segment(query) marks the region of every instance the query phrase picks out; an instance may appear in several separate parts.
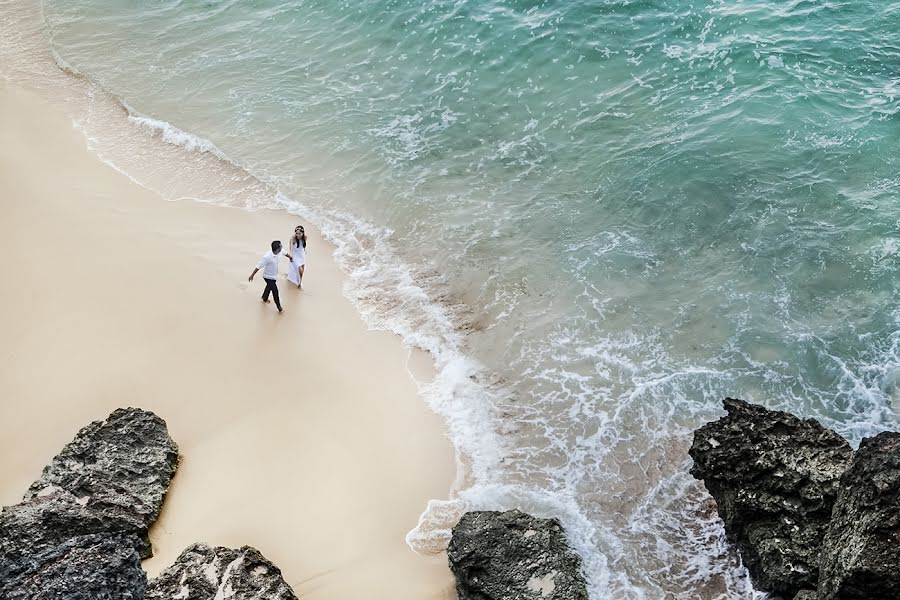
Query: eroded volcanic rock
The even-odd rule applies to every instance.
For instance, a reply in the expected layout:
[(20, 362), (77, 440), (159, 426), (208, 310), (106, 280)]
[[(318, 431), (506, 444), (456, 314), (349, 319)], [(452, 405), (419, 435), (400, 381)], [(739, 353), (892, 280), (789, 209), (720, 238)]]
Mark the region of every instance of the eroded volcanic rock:
[(152, 413), (137, 409), (117, 409), (104, 421), (95, 422), (82, 429), (51, 463), (29, 489), (23, 502), (0, 511), (0, 599), (78, 600), (82, 599), (143, 600), (146, 578), (140, 566), (140, 558), (152, 555), (147, 530), (158, 516), (177, 462), (177, 447), (168, 434), (164, 421)]
[(702, 480), (715, 500), (729, 540), (736, 545), (757, 588), (792, 598), (800, 592), (816, 590), (819, 575), (820, 551), (838, 492), (840, 478), (850, 461), (851, 447), (841, 436), (812, 419), (802, 420), (788, 413), (769, 410), (740, 400), (725, 398), (724, 405), (727, 415), (719, 420), (705, 425), (696, 431), (690, 453), (695, 463), (690, 473)]
[(173, 565), (148, 583), (146, 600), (211, 600), (225, 598), (229, 600), (255, 600), (261, 598), (268, 600), (297, 600), (290, 586), (285, 582), (279, 569), (254, 548), (247, 546), (237, 549), (222, 547), (213, 547), (199, 543), (186, 548)]
[(588, 596), (579, 558), (568, 546), (560, 522), (555, 519), (540, 519), (515, 510), (503, 512), (479, 511), (466, 513), (454, 528), (448, 551), (450, 567), (456, 578), (459, 600), (523, 600), (532, 599), (555, 600), (587, 600)]
[(819, 600), (900, 600), (900, 433), (886, 432), (863, 440), (850, 465), (841, 479), (841, 486), (822, 552), (822, 564), (819, 587)]
[(7, 600), (144, 600), (146, 579), (141, 567), (135, 540), (129, 536), (113, 536), (96, 534), (69, 538), (55, 546), (46, 546), (32, 553), (19, 556), (17, 560), (0, 560), (0, 598)]
[(135, 518), (131, 512), (120, 510), (116, 507), (90, 507), (65, 490), (56, 489), (47, 495), (39, 496), (10, 507), (5, 507), (0, 514), (0, 562), (6, 557), (16, 557), (43, 551), (58, 545), (70, 538), (91, 534), (131, 535), (141, 557), (150, 556), (150, 548), (143, 522)]
[(136, 408), (116, 409), (103, 421), (96, 421), (81, 429), (44, 470), (40, 478), (33, 483), (25, 496), (26, 501), (46, 491), (48, 487), (61, 488), (86, 502), (88, 506), (111, 507), (130, 512), (148, 528), (158, 517), (171, 479), (177, 466), (178, 448), (168, 433), (165, 421), (153, 413)]

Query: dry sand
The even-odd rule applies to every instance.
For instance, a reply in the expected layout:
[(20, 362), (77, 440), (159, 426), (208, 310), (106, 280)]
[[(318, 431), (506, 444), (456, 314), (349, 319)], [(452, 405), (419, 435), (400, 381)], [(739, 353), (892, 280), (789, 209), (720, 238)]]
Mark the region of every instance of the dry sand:
[(341, 292), (342, 274), (330, 258), (331, 247), (312, 232), (304, 291), (299, 292), (280, 279), (285, 315), (258, 300), (264, 286), (260, 276), (250, 285), (246, 278), (272, 238), (287, 239), (296, 220), (286, 213), (245, 211), (186, 202), (166, 202), (96, 159), (61, 111), (30, 92), (0, 82), (0, 263), (3, 279), (0, 301), (0, 504), (14, 504), (43, 467), (82, 426), (124, 405), (153, 410), (165, 419), (183, 457), (161, 517), (151, 533), (156, 555), (144, 565), (152, 575), (171, 563), (185, 546), (197, 540), (225, 546), (254, 545), (276, 563), (301, 598), (346, 600), (455, 598), (445, 556), (419, 557), (403, 541), (429, 498), (445, 498), (453, 477), (453, 453), (440, 420), (422, 403), (408, 365), (413, 358), (394, 335), (369, 331)]

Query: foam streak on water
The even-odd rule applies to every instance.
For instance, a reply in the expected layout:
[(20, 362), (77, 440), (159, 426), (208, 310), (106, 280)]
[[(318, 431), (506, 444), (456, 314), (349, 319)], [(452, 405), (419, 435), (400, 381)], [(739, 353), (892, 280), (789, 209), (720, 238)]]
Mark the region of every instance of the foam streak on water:
[[(439, 375), (421, 393), (447, 421), (462, 470), (448, 501), (433, 500), (407, 541), (422, 552), (446, 544), (446, 527), (466, 507), (525, 510), (562, 519), (584, 563), (593, 599), (754, 598), (745, 572), (728, 546), (705, 490), (688, 476), (690, 432), (719, 413), (720, 399), (728, 394), (820, 419), (852, 440), (897, 426), (900, 374), (898, 114), (898, 2), (545, 1), (290, 0), (129, 3), (116, 0), (45, 0), (46, 34), (59, 66), (81, 79), (71, 95), (74, 119), (103, 159), (168, 198), (285, 209), (321, 227), (349, 276), (346, 292), (372, 327), (393, 331), (434, 356)], [(0, 0), (7, 77), (39, 78), (21, 50), (41, 36), (17, 22), (28, 1)]]

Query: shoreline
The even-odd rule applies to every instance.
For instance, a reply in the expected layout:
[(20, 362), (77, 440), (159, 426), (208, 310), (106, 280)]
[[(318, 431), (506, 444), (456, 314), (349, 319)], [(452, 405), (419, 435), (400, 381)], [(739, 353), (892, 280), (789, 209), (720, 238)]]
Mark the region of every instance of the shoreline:
[(0, 469), (0, 501), (12, 505), (60, 445), (88, 421), (102, 417), (114, 407), (133, 405), (156, 411), (167, 421), (183, 457), (160, 519), (151, 532), (156, 556), (143, 565), (152, 574), (169, 565), (185, 546), (199, 540), (226, 545), (254, 544), (275, 562), (299, 595), (312, 598), (382, 598), (442, 598), (456, 597), (445, 556), (418, 557), (403, 541), (429, 499), (446, 497), (453, 481), (454, 455), (443, 423), (418, 396), (427, 356), (404, 348), (394, 334), (369, 330), (341, 290), (345, 277), (330, 256), (332, 249), (311, 225), (306, 290), (298, 293), (279, 280), (286, 315), (259, 302), (260, 282), (248, 285), (245, 279), (272, 237), (286, 237), (298, 218), (275, 210), (247, 211), (192, 202), (166, 202), (93, 156), (61, 111), (22, 86), (0, 82), (0, 107), (17, 119), (0, 133), (0, 170), (10, 189), (5, 205), (3, 262), (11, 275), (0, 321), (11, 345), (0, 370), (4, 398), (1, 430), (7, 455), (15, 457)]

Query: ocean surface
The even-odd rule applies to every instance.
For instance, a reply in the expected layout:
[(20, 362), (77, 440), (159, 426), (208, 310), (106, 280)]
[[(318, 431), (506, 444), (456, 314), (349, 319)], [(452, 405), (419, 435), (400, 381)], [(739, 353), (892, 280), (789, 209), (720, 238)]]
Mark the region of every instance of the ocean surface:
[[(562, 519), (584, 563), (593, 599), (755, 598), (744, 570), (728, 547), (705, 490), (689, 476), (691, 429), (722, 414), (720, 401), (727, 394), (819, 419), (857, 443), (864, 436), (897, 426), (900, 395), (900, 1), (522, 0), (157, 0), (43, 0), (43, 26), (57, 65), (89, 87), (87, 107), (76, 121), (103, 159), (170, 199), (186, 198), (253, 208), (279, 207), (322, 229), (349, 276), (346, 292), (372, 327), (390, 330), (433, 354), (439, 373), (422, 398), (446, 419), (463, 471), (447, 498), (432, 503), (407, 541), (420, 552), (439, 551), (446, 542), (446, 525), (462, 508), (518, 508)], [(308, 249), (310, 286), (319, 249)]]

